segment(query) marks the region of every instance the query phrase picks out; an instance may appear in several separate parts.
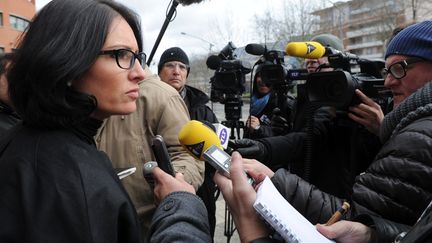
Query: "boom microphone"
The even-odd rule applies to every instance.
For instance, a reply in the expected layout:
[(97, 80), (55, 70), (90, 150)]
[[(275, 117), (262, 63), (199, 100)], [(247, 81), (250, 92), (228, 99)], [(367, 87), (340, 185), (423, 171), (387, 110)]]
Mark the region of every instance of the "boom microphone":
[(194, 3), (199, 3), (204, 0), (176, 0), (176, 1), (184, 6), (190, 5)]
[(182, 145), (191, 155), (197, 159), (204, 161), (203, 154), (207, 149), (213, 145), (216, 145), (218, 148), (223, 149), (221, 145), (220, 141), (216, 133), (210, 128), (203, 123), (196, 120), (192, 120), (185, 124), (180, 131), (178, 136), (179, 140)]
[(248, 54), (255, 55), (263, 55), (265, 52), (265, 47), (259, 44), (248, 44), (247, 46), (246, 44), (245, 50)]
[(151, 62), (158, 47), (167, 28), (170, 22), (174, 21), (173, 17), (173, 15), (175, 19), (176, 9), (178, 5), (179, 4), (183, 4), (181, 5), (186, 6), (195, 3), (199, 3), (203, 0), (175, 0), (171, 2), (170, 1), (171, 6), (167, 12), (165, 20), (162, 26), (155, 43), (152, 49), (150, 54), (147, 59), (147, 66), (150, 66)]
[(208, 57), (206, 63), (207, 67), (213, 70), (216, 70), (220, 67), (220, 63), (222, 62), (222, 59), (217, 55), (212, 55)]
[(286, 48), (286, 52), (288, 55), (298, 57), (315, 59), (320, 58), (326, 55), (327, 53), (327, 48), (320, 44), (320, 43), (311, 41), (313, 42), (291, 42), (287, 44)]

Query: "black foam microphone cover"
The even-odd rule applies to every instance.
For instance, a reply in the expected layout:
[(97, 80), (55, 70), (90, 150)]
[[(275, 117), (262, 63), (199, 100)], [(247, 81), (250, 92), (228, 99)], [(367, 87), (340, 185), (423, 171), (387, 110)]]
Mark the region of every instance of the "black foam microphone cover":
[(213, 70), (217, 70), (219, 68), (220, 64), (222, 61), (222, 59), (217, 55), (212, 55), (208, 57), (206, 63), (207, 67)]
[(176, 1), (184, 6), (190, 5), (195, 3), (199, 3), (203, 1), (204, 0), (176, 0)]
[(248, 54), (255, 55), (263, 55), (265, 52), (265, 47), (260, 44), (248, 44), (247, 46), (246, 44), (245, 50)]

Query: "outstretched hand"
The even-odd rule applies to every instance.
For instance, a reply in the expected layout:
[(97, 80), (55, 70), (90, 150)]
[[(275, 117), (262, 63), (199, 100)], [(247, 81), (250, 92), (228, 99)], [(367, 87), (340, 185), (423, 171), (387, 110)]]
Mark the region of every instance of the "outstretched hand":
[(351, 119), (360, 124), (364, 126), (369, 131), (374, 134), (379, 135), (379, 132), (384, 116), (381, 106), (368, 97), (363, 93), (357, 89), (355, 91), (357, 96), (361, 99), (361, 103), (355, 106), (349, 108), (350, 112), (348, 115)]
[(248, 182), (242, 163), (242, 158), (239, 153), (235, 152), (232, 155), (230, 173), (231, 180), (218, 173), (215, 173), (214, 180), (220, 189), (226, 202), (228, 205), (238, 231), (242, 242), (248, 242), (255, 239), (263, 237), (268, 235), (268, 230), (265, 226), (262, 220), (260, 220), (253, 207), (253, 204), (256, 198), (256, 192), (252, 186)]
[(269, 168), (265, 165), (258, 161), (253, 159), (243, 159), (243, 165), (247, 172), (253, 176), (251, 177), (255, 177), (252, 175), (264, 175), (269, 177), (270, 178), (274, 176), (274, 172)]

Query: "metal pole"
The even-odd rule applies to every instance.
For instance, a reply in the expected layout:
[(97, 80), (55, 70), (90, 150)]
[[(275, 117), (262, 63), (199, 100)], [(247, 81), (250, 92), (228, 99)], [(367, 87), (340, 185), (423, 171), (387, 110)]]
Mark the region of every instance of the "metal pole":
[(147, 66), (150, 66), (150, 64), (158, 47), (163, 36), (167, 28), (169, 23), (170, 23), (171, 19), (174, 14), (179, 3), (178, 4), (177, 0), (173, 0), (172, 6), (171, 7), (167, 15), (163, 25), (159, 33), (159, 34), (147, 61)]

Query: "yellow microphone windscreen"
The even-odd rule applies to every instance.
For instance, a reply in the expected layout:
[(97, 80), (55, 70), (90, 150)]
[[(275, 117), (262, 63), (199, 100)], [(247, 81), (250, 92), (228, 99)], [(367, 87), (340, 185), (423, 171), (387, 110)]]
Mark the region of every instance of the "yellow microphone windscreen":
[(213, 130), (203, 123), (196, 120), (192, 120), (185, 124), (182, 128), (179, 133), (178, 137), (180, 142), (185, 149), (193, 156), (197, 159), (204, 160), (202, 156), (203, 154), (210, 146), (215, 145), (219, 147), (219, 148), (223, 150), (221, 143), (217, 135)]

